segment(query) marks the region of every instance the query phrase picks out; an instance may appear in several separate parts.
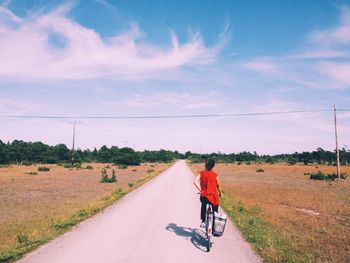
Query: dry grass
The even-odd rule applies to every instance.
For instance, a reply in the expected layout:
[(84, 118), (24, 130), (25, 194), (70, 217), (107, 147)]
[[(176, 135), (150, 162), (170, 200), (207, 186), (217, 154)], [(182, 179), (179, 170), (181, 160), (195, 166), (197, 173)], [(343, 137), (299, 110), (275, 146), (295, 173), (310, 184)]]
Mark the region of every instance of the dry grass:
[[(335, 167), (329, 166), (313, 166), (277, 164), (270, 165), (266, 164), (239, 165), (229, 164), (217, 164), (214, 170), (220, 175), (223, 189), (225, 193), (226, 199), (230, 199), (232, 203), (240, 203), (249, 209), (254, 209), (256, 216), (264, 220), (273, 227), (281, 231), (282, 235), (290, 246), (285, 253), (289, 253), (293, 250), (296, 254), (286, 256), (283, 260), (298, 262), (302, 261), (321, 262), (350, 262), (350, 179), (339, 182), (330, 182), (310, 180), (308, 175), (303, 174), (320, 170), (327, 173), (335, 172)], [(273, 249), (267, 253), (260, 251), (266, 261), (277, 261)], [(203, 164), (192, 164), (192, 170), (197, 171), (202, 170)], [(350, 167), (343, 167), (342, 171), (350, 175)], [(257, 172), (257, 169), (263, 169), (265, 172)]]
[[(50, 172), (37, 172), (39, 166), (12, 166), (0, 169), (0, 254), (5, 255), (10, 251), (36, 242), (41, 243), (58, 235), (70, 226), (95, 213), (143, 182), (165, 170), (170, 164), (145, 164), (125, 169), (119, 169), (109, 163), (110, 168), (106, 170), (111, 174), (112, 169), (116, 170), (117, 183), (100, 183), (100, 170), (109, 164), (82, 164), (82, 168), (88, 165), (94, 166), (92, 170), (83, 169), (79, 170), (66, 168), (55, 165), (44, 165), (50, 168)], [(73, 215), (78, 215), (78, 219), (71, 220)], [(155, 171), (151, 173), (147, 172), (150, 168)], [(33, 175), (27, 173), (36, 172), (39, 174)], [(58, 224), (63, 223), (64, 227)]]

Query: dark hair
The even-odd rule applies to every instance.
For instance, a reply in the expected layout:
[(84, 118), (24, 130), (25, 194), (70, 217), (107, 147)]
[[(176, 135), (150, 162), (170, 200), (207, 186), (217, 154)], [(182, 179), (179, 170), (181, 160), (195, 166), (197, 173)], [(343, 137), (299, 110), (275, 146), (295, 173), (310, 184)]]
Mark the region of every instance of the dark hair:
[(215, 165), (215, 161), (212, 159), (207, 159), (205, 163), (205, 169), (207, 170), (211, 170)]

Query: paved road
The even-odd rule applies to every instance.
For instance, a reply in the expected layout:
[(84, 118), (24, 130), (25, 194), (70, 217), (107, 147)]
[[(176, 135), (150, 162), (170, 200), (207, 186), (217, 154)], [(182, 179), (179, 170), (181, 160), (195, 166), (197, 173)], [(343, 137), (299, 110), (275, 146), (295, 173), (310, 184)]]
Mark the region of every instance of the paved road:
[(237, 262), (241, 263), (248, 262), (261, 262), (233, 225), (229, 221), (223, 236), (219, 238), (212, 238), (214, 243), (211, 251), (207, 254), (204, 244), (203, 233), (199, 226), (199, 202), (197, 192), (192, 183), (194, 176), (184, 161), (179, 161), (159, 176), (127, 195), (121, 200), (98, 215), (83, 222), (67, 233), (27, 255), (18, 262), (29, 263), (81, 263), (100, 262), (104, 263), (115, 262), (150, 262), (154, 263), (179, 262), (217, 262)]

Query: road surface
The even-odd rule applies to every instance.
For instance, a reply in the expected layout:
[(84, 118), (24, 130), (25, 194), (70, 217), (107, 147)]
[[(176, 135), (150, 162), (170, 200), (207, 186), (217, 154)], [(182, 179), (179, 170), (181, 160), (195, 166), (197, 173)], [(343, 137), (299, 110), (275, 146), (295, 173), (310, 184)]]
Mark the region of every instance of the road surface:
[(18, 262), (25, 263), (85, 263), (100, 262), (104, 263), (121, 262), (150, 262), (154, 263), (181, 262), (231, 262), (260, 262), (259, 258), (254, 254), (249, 245), (233, 225), (228, 221), (223, 237), (217, 238), (212, 238), (213, 243), (210, 253), (206, 252), (204, 235), (199, 226), (200, 222), (199, 217), (200, 207), (199, 198), (193, 184), (193, 175), (185, 161), (180, 161), (154, 179), (130, 193), (116, 203), (99, 214), (81, 223), (75, 228), (47, 244), (28, 254)]

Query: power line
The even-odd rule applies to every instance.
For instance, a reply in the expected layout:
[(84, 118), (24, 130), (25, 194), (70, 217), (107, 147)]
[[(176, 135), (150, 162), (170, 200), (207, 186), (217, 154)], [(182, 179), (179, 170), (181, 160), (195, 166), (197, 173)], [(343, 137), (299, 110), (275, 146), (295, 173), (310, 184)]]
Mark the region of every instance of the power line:
[[(187, 115), (168, 115), (134, 116), (61, 116), (39, 115), (0, 115), (0, 118), (8, 118), (31, 119), (165, 119), (188, 118), (199, 118), (222, 117), (228, 117), (251, 116), (274, 115), (290, 114), (307, 113), (327, 112), (331, 112), (331, 110), (319, 109), (321, 110), (302, 110), (284, 111), (262, 112), (243, 113), (221, 114), (209, 114)], [(338, 111), (350, 111), (350, 110), (339, 109)]]

